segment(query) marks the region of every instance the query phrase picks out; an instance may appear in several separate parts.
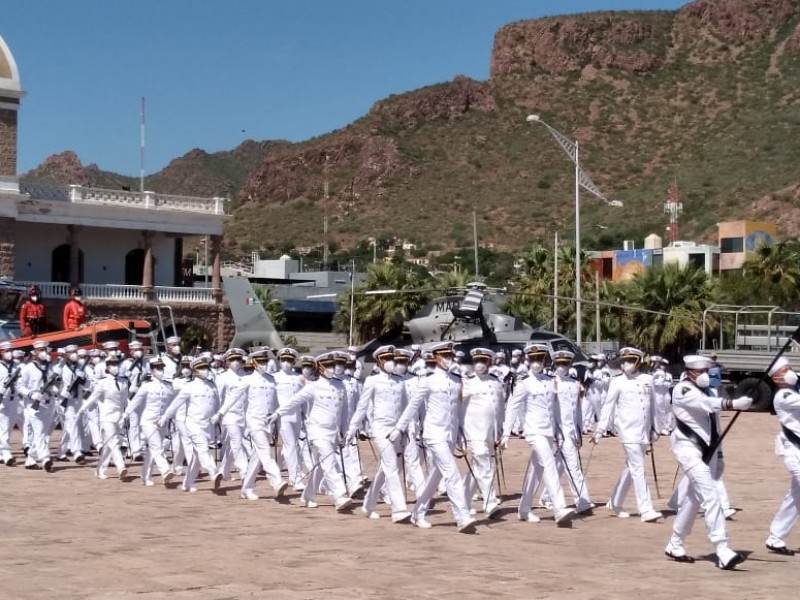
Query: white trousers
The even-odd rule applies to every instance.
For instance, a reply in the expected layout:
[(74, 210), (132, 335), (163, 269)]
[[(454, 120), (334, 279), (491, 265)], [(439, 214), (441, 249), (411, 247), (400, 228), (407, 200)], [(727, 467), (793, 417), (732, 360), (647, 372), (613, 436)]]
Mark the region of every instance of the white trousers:
[(420, 445), (421, 441), (417, 439), (419, 427), (417, 423), (413, 422), (407, 430), (408, 438), (403, 451), (405, 466), (407, 484), (412, 487), (416, 491), (422, 488), (425, 482), (426, 476), (422, 466), (422, 449)]
[[(587, 507), (591, 502), (590, 496), (584, 475), (581, 468), (579, 452), (579, 448), (572, 437), (568, 437), (561, 445), (561, 451), (555, 453), (557, 469), (559, 478), (566, 474), (568, 483), (573, 497), (573, 501), (577, 508)], [(550, 500), (545, 489), (542, 497), (543, 503), (549, 502)]]
[(14, 424), (17, 423), (19, 416), (19, 402), (15, 399), (8, 399), (0, 401), (0, 460), (6, 461), (12, 458), (11, 445), (11, 434)]
[(725, 545), (728, 539), (724, 515), (717, 488), (716, 482), (712, 473), (716, 456), (711, 462), (711, 467), (701, 461), (691, 460), (684, 460), (680, 453), (676, 453), (676, 459), (684, 470), (688, 483), (687, 491), (680, 504), (673, 525), (673, 535), (683, 542), (690, 534), (700, 506), (705, 510), (704, 518), (709, 541), (719, 549), (721, 545)]
[(654, 510), (649, 489), (646, 478), (645, 465), (645, 459), (647, 444), (633, 443), (621, 443), (626, 457), (626, 463), (612, 492), (610, 502), (614, 508), (622, 509), (632, 483), (636, 496), (638, 510), (640, 515)]
[(345, 485), (341, 468), (341, 458), (340, 449), (333, 439), (319, 438), (309, 440), (311, 448), (312, 457), (315, 462), (313, 466), (306, 485), (301, 497), (304, 502), (313, 501), (317, 491), (322, 483), (335, 498), (342, 498), (347, 496), (347, 489)]
[(391, 442), (386, 438), (387, 432), (379, 429), (373, 441), (379, 452), (379, 463), (376, 473), (364, 499), (363, 507), (369, 511), (374, 511), (381, 490), (385, 489), (393, 513), (407, 511), (405, 492), (398, 463), (398, 458), (403, 456), (398, 445)]
[[(731, 505), (728, 493), (722, 477), (724, 470), (724, 461), (718, 452), (716, 460), (711, 463), (712, 468), (712, 473), (723, 510), (731, 509)], [(674, 510), (677, 510), (687, 492), (689, 484), (688, 478), (684, 475), (678, 485), (673, 492), (668, 502), (668, 506)]]
[(185, 460), (188, 464), (191, 455), (189, 435), (186, 425), (186, 421), (175, 419), (173, 421), (174, 429), (171, 434), (172, 454), (172, 466), (173, 470), (182, 469)]
[(467, 439), (467, 450), (472, 457), (471, 462), (472, 473), (468, 473), (465, 477), (465, 497), (469, 504), (477, 487), (483, 501), (483, 511), (488, 514), (501, 504), (497, 494), (495, 482), (495, 467), (493, 451), (493, 441), (488, 436), (487, 439)]
[(673, 427), (673, 417), (671, 407), (671, 399), (668, 389), (667, 392), (655, 394), (655, 405), (654, 426), (659, 433), (663, 431), (670, 431)]
[(50, 433), (55, 413), (55, 402), (52, 400), (46, 403), (44, 399), (40, 402), (39, 408), (35, 410), (31, 407), (29, 411), (31, 428), (30, 447), (27, 459), (26, 464), (42, 463), (50, 458), (51, 454), (49, 446)]
[(60, 440), (58, 453), (59, 457), (66, 456), (67, 451), (72, 452), (73, 459), (77, 456), (81, 455), (83, 451), (83, 439), (82, 435), (83, 419), (78, 413), (81, 402), (78, 398), (70, 398), (64, 410), (62, 435)]
[(187, 437), (185, 449), (188, 457), (188, 467), (181, 487), (186, 491), (190, 490), (194, 484), (201, 467), (208, 472), (211, 479), (215, 478), (217, 471), (217, 465), (209, 449), (209, 441), (208, 428), (196, 423), (184, 422)]
[(539, 435), (526, 435), (525, 439), (531, 448), (531, 454), (527, 468), (518, 510), (519, 517), (524, 517), (531, 511), (533, 496), (540, 482), (544, 485), (547, 495), (552, 503), (552, 508), (554, 515), (564, 509), (566, 505), (553, 450), (554, 438), (549, 436)]
[[(293, 415), (288, 415), (280, 420), (281, 454), (285, 463), (287, 468), (289, 481), (294, 485), (300, 482), (304, 475), (302, 466), (303, 460), (303, 454), (308, 452), (307, 445), (302, 443), (300, 439), (301, 435), (301, 425), (299, 421), (299, 416)], [(311, 466), (309, 462), (307, 466)]]
[(257, 477), (262, 467), (266, 473), (269, 482), (275, 491), (283, 482), (281, 475), (280, 469), (272, 455), (271, 436), (265, 429), (250, 430), (250, 436), (253, 447), (253, 453), (245, 470), (242, 486), (242, 492), (253, 491)]
[(142, 454), (142, 450), (143, 446), (142, 442), (141, 417), (141, 412), (144, 408), (140, 406), (139, 410), (131, 412), (129, 416), (128, 431), (128, 441), (130, 445), (129, 451), (131, 456), (134, 457)]
[[(99, 420), (99, 414), (96, 406), (94, 406), (85, 413), (85, 424), (88, 431), (88, 436), (90, 443), (84, 448), (87, 448), (93, 444), (97, 450), (101, 446), (103, 438)], [(84, 432), (84, 440), (86, 437), (86, 432)]]
[(97, 469), (97, 474), (104, 474), (111, 460), (119, 472), (125, 467), (124, 458), (120, 449), (121, 443), (121, 429), (117, 422), (113, 422), (101, 421), (100, 423), (103, 439)]
[(785, 541), (798, 519), (798, 509), (800, 506), (800, 459), (797, 453), (791, 450), (785, 450), (783, 456), (784, 464), (791, 477), (790, 487), (770, 525), (770, 535)]
[(244, 427), (237, 424), (223, 425), (223, 454), (221, 462), (220, 469), (226, 479), (230, 478), (232, 467), (234, 464), (242, 479), (248, 469), (248, 455), (243, 443), (244, 431)]
[(166, 459), (162, 431), (155, 422), (141, 422), (141, 432), (143, 439), (143, 461), (141, 479), (146, 482), (152, 480), (153, 463), (157, 466), (160, 474), (162, 477), (171, 470), (169, 463)]
[(461, 523), (470, 519), (469, 506), (464, 493), (464, 484), (453, 454), (453, 448), (451, 443), (447, 441), (438, 441), (424, 440), (431, 467), (423, 487), (417, 493), (416, 501), (413, 511), (415, 519), (423, 519), (428, 511), (431, 500), (438, 487), (440, 480), (444, 480), (446, 492), (448, 497), (453, 515), (457, 523)]

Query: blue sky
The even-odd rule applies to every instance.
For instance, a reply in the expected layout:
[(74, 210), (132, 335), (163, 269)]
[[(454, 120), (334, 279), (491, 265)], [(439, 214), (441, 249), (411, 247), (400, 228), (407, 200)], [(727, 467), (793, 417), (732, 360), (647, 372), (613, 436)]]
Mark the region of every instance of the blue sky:
[(514, 21), (551, 15), (602, 10), (677, 9), (686, 0), (561, 0), (557, 3), (534, 0), (283, 0), (194, 0), (190, 2), (82, 0), (58, 1), (4, 0), (0, 32), (15, 55), (25, 92), (20, 120), (18, 171), (24, 173), (53, 153), (74, 149), (84, 164), (97, 163), (101, 168), (136, 176), (140, 167), (140, 101), (146, 96), (146, 173), (156, 172), (194, 147), (212, 151), (231, 149), (245, 139), (287, 139), (298, 142), (342, 127), (367, 112), (376, 100), (462, 75), (487, 79), (493, 36), (498, 27)]

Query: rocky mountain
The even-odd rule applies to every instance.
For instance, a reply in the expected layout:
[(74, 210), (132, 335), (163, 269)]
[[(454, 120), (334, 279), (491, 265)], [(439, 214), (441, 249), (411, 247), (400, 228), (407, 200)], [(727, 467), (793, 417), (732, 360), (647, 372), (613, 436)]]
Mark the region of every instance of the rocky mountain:
[[(525, 122), (526, 114), (537, 113), (550, 125), (580, 142), (582, 166), (608, 197), (621, 200), (625, 208), (610, 208), (584, 192), (581, 205), (583, 236), (595, 235), (599, 225), (627, 238), (640, 239), (652, 232), (663, 234), (666, 221), (662, 206), (671, 182), (677, 182), (684, 208), (680, 226), (684, 238), (715, 239), (718, 220), (760, 217), (778, 222), (782, 236), (800, 236), (800, 153), (793, 128), (800, 123), (800, 0), (697, 0), (676, 11), (595, 13), (511, 23), (496, 32), (488, 82), (463, 77), (378, 101), (365, 116), (344, 128), (302, 143), (248, 142), (229, 152), (210, 154), (195, 149), (148, 179), (147, 187), (164, 192), (211, 195), (231, 194), (234, 199), (225, 244), (236, 255), (267, 246), (320, 244), (324, 214), (329, 219), (329, 239), (346, 245), (373, 235), (396, 235), (450, 247), (470, 244), (472, 211), (476, 209), (481, 242), (516, 248), (559, 230), (569, 237), (574, 217), (573, 168), (544, 126)], [(66, 154), (46, 162), (26, 177), (84, 176), (94, 180), (130, 180), (89, 166), (78, 168), (77, 158)]]

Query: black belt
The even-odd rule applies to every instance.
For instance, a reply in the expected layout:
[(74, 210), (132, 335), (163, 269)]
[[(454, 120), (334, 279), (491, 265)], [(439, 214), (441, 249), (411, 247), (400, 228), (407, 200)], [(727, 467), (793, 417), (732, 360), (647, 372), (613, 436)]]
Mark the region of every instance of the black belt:
[(800, 437), (791, 430), (785, 426), (786, 425), (781, 424), (782, 431), (786, 438), (792, 443), (800, 450)]
[(716, 449), (718, 436), (716, 435), (715, 428), (712, 423), (711, 444), (706, 443), (698, 434), (685, 423), (675, 418), (677, 428), (681, 433), (701, 449), (702, 459), (704, 463), (708, 465), (713, 457), (714, 452)]

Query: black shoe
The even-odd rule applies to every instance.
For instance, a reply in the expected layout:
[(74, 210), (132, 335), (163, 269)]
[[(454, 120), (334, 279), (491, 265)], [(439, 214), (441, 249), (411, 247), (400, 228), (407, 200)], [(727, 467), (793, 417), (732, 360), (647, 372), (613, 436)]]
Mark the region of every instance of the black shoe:
[(65, 455), (66, 456), (61, 456), (57, 457), (56, 461), (61, 462), (69, 462), (69, 458)]
[(16, 465), (16, 460), (13, 456), (5, 461), (4, 462), (5, 465), (11, 467)]
[(69, 457), (71, 457), (73, 453), (72, 452), (71, 450), (67, 450), (66, 452), (66, 456)]
[(23, 449), (24, 456), (27, 457), (29, 452), (29, 446), (24, 446)]
[(724, 564), (718, 561), (717, 566), (722, 570), (734, 570), (737, 565), (745, 561), (745, 557), (739, 553), (735, 553), (728, 563)]
[(42, 468), (37, 464), (29, 464), (31, 465), (26, 465), (25, 468), (29, 470), (39, 470)]
[(676, 562), (690, 564), (695, 562), (694, 558), (688, 555), (676, 555), (668, 551), (665, 551), (665, 555), (672, 560)]
[(774, 553), (787, 556), (794, 556), (795, 551), (790, 549), (785, 546), (777, 546), (766, 544), (765, 545), (768, 551)]
[(47, 459), (44, 463), (43, 466), (44, 470), (48, 472), (52, 472), (53, 466), (53, 462), (51, 459)]
[(134, 456), (133, 461), (139, 463), (143, 462), (143, 455), (141, 454), (136, 454), (138, 455)]
[(83, 464), (87, 461), (86, 460), (85, 456), (81, 454), (77, 454), (74, 459), (76, 464)]

